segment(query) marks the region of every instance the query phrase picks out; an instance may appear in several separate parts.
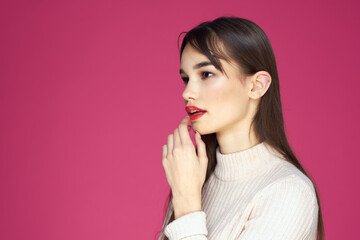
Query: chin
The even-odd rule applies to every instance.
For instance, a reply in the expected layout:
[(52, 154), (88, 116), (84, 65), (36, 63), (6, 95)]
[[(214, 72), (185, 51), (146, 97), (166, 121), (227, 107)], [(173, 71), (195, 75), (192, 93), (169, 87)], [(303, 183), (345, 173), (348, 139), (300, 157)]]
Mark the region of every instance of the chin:
[(209, 128), (209, 125), (205, 123), (207, 122), (202, 123), (197, 121), (195, 121), (191, 123), (193, 132), (196, 133), (195, 131), (197, 131), (201, 134), (199, 135), (206, 135), (210, 134), (215, 133), (215, 132), (213, 128)]
[(200, 135), (207, 135), (215, 132), (210, 131), (207, 131), (203, 129), (201, 129), (194, 127), (193, 129), (194, 135), (196, 132), (194, 131), (198, 131)]

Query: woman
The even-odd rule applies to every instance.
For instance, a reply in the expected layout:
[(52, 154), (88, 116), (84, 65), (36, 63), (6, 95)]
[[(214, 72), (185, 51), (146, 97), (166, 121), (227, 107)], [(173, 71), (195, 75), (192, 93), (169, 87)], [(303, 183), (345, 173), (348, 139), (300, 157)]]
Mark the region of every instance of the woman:
[[(205, 22), (186, 33), (181, 45), (180, 56), (181, 67), (180, 74), (185, 86), (182, 96), (189, 116), (185, 117), (172, 134), (168, 135), (167, 142), (162, 149), (162, 162), (168, 182), (171, 188), (165, 219), (159, 239), (237, 239), (241, 240), (286, 239), (324, 239), (323, 224), (319, 198), (315, 187), (289, 146), (285, 133), (279, 87), (279, 82), (275, 59), (270, 42), (261, 28), (250, 20), (234, 17), (221, 17), (211, 21)], [(195, 132), (196, 149), (189, 135), (190, 126), (187, 126), (190, 121)]]

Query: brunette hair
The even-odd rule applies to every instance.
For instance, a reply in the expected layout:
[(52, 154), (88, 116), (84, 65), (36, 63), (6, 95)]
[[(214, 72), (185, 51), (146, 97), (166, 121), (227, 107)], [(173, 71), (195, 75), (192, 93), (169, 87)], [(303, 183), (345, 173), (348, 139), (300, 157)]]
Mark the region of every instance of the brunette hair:
[[(189, 31), (180, 33), (179, 38), (184, 33), (186, 34), (183, 39), (180, 51), (180, 57), (187, 43), (189, 44), (201, 53), (207, 56), (211, 63), (219, 70), (224, 73), (223, 68), (219, 60), (233, 61), (237, 63), (243, 74), (248, 75), (252, 75), (259, 71), (267, 71), (270, 75), (272, 80), (270, 86), (266, 92), (261, 98), (255, 115), (251, 124), (254, 128), (255, 133), (260, 142), (264, 141), (279, 152), (284, 158), (295, 166), (313, 182), (319, 207), (318, 212), (317, 239), (324, 240), (324, 229), (320, 201), (316, 185), (303, 168), (290, 147), (285, 133), (280, 93), (279, 80), (275, 58), (271, 44), (266, 34), (258, 25), (251, 21), (243, 18), (233, 17), (220, 17), (210, 21), (203, 22)], [(202, 140), (205, 141), (208, 160), (208, 166), (204, 185), (214, 170), (217, 163), (216, 158), (216, 148), (218, 145), (215, 132), (211, 134), (202, 135)], [(174, 214), (172, 204), (172, 194), (170, 190), (165, 207), (164, 212), (164, 220), (159, 239), (164, 240), (168, 240), (164, 233), (165, 227), (174, 220)]]

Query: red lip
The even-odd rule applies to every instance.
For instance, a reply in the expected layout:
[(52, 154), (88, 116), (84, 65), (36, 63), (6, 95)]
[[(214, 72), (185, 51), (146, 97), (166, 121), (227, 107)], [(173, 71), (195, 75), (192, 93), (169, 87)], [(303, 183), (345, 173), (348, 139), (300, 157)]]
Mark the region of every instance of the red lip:
[[(186, 108), (185, 109), (189, 116), (190, 116), (190, 120), (194, 120), (199, 118), (205, 114), (206, 112), (206, 110), (199, 108), (195, 106), (186, 106)], [(193, 110), (198, 110), (204, 112), (200, 114), (190, 115), (190, 111)]]
[(185, 110), (186, 110), (189, 114), (191, 110), (193, 110), (206, 111), (206, 110), (199, 108), (195, 106), (186, 106)]

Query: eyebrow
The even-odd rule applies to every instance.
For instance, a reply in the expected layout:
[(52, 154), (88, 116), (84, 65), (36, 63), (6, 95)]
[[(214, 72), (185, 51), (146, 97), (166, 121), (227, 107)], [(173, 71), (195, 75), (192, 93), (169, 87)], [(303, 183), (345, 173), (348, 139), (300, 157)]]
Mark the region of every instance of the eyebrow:
[[(198, 63), (195, 65), (193, 67), (194, 71), (196, 69), (198, 69), (202, 67), (210, 65), (214, 65), (210, 62), (208, 61), (205, 61)], [(180, 74), (185, 73), (183, 69), (180, 68), (179, 74), (180, 72)]]

